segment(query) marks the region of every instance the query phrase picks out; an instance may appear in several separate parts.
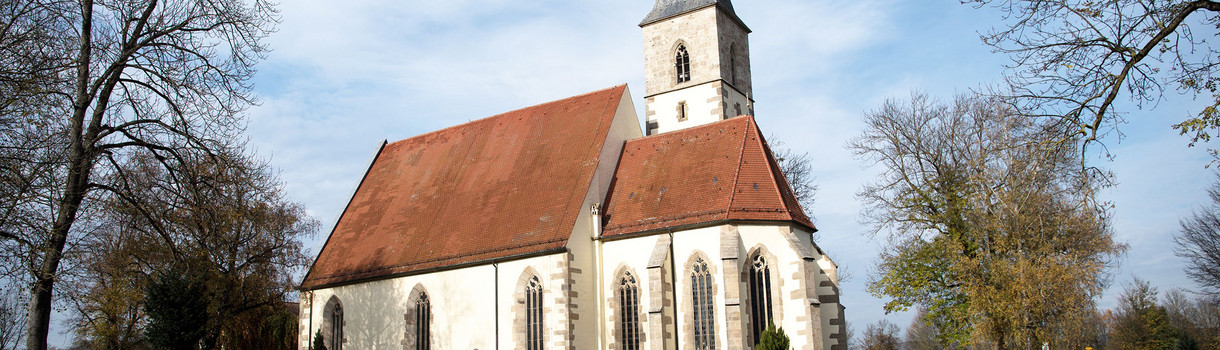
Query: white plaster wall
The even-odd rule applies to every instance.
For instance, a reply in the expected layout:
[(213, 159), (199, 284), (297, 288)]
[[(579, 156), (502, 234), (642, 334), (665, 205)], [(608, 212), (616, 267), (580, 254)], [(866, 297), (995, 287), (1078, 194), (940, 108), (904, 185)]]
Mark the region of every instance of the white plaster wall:
[[(404, 316), (408, 308), (407, 301), (408, 295), (417, 284), (422, 284), (431, 300), (432, 320), (432, 344), (434, 349), (493, 349), (495, 345), (494, 331), (495, 321), (494, 311), (495, 275), (492, 265), (487, 265), (420, 275), (403, 277), (316, 290), (311, 293), (303, 293), (302, 298), (312, 300), (301, 310), (310, 315), (302, 320), (301, 329), (307, 329), (309, 339), (323, 324), (322, 309), (332, 295), (338, 297), (344, 309), (345, 349), (401, 349), (406, 326)], [(308, 349), (308, 340), (300, 343), (300, 349)]]
[(642, 237), (604, 242), (602, 247), (604, 263), (600, 271), (603, 277), (601, 306), (603, 327), (606, 333), (607, 345), (614, 341), (613, 330), (617, 327), (618, 315), (614, 315), (609, 310), (618, 306), (611, 304), (619, 284), (620, 271), (628, 271), (635, 276), (640, 295), (639, 306), (642, 338), (641, 349), (651, 348), (654, 341), (660, 341), (661, 334), (650, 334), (647, 315), (649, 310), (657, 306), (651, 303), (649, 282), (652, 277), (647, 268), (648, 261), (660, 235)]
[[(475, 329), (472, 333), (498, 333), (499, 349), (516, 349), (525, 348), (523, 335), (518, 333), (525, 328), (520, 325), (522, 319), (523, 301), (520, 297), (523, 293), (521, 282), (527, 272), (536, 274), (544, 285), (542, 300), (543, 304), (544, 342), (546, 348), (556, 348), (567, 341), (555, 332), (567, 329), (568, 311), (566, 303), (562, 304), (558, 301), (566, 290), (566, 270), (568, 254), (556, 254), (498, 263), (496, 267), (497, 276), (498, 311), (496, 312), (498, 329)], [(487, 308), (476, 313), (486, 313), (494, 309)], [(480, 349), (496, 349), (492, 346)]]
[[(805, 275), (803, 266), (806, 261), (792, 246), (789, 240), (780, 230), (781, 226), (771, 226), (740, 225), (738, 228), (745, 251), (741, 253), (742, 272), (748, 271), (751, 262), (747, 254), (760, 246), (765, 248), (767, 252), (775, 257), (774, 261), (769, 261), (771, 268), (776, 268), (780, 279), (773, 282), (772, 288), (778, 288), (778, 300), (773, 300), (773, 304), (777, 304), (773, 310), (777, 325), (784, 328), (794, 349), (812, 349), (812, 343), (820, 341), (810, 337), (811, 330), (806, 328), (812, 325), (821, 325), (821, 315), (811, 315), (808, 307), (809, 301), (805, 299), (807, 282), (816, 286), (816, 281), (801, 281)], [(808, 234), (798, 234), (806, 238), (800, 243), (808, 245)], [(748, 294), (747, 287), (743, 287), (743, 294)], [(804, 330), (804, 337), (797, 333)]]
[[(723, 108), (718, 98), (714, 101), (708, 102), (719, 95), (719, 84), (708, 83), (649, 97), (646, 103), (649, 122), (657, 122), (657, 129), (654, 133), (663, 133), (683, 129), (715, 122), (723, 119)], [(678, 119), (678, 108), (679, 102), (685, 102), (687, 107), (687, 118), (684, 122)], [(743, 111), (747, 108), (743, 106)]]
[(692, 338), (687, 330), (689, 324), (693, 321), (693, 317), (685, 307), (691, 303), (692, 294), (690, 276), (687, 266), (696, 252), (700, 252), (705, 256), (713, 277), (715, 287), (714, 308), (715, 333), (717, 340), (717, 348), (733, 347), (727, 340), (725, 297), (725, 283), (740, 283), (740, 281), (724, 281), (723, 274), (722, 258), (720, 248), (721, 226), (715, 226), (674, 232), (673, 237), (673, 250), (675, 266), (675, 303), (678, 307), (679, 312), (676, 321), (678, 332), (678, 341), (685, 346), (694, 346), (689, 342)]
[(629, 89), (625, 89), (599, 155), (598, 165), (581, 206), (580, 211), (567, 244), (567, 248), (571, 254), (570, 273), (572, 295), (570, 312), (572, 325), (574, 328), (572, 344), (576, 349), (594, 349), (605, 343), (604, 335), (598, 332), (599, 321), (605, 313), (598, 300), (599, 264), (594, 238), (601, 232), (596, 232), (592, 206), (603, 204), (618, 164), (624, 143), (628, 140), (643, 137)]

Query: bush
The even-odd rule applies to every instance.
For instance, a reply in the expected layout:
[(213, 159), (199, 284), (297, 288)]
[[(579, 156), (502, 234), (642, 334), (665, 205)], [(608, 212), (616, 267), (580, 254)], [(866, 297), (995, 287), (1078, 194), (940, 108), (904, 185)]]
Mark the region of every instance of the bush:
[(199, 279), (190, 277), (195, 275), (176, 270), (171, 271), (148, 283), (144, 307), (149, 319), (145, 333), (154, 349), (188, 349), (197, 347), (199, 342), (203, 337), (208, 320), (207, 303), (204, 299), (205, 287)]
[(782, 327), (777, 329), (773, 322), (761, 333), (759, 341), (755, 349), (758, 350), (790, 350), (790, 339), (783, 331)]
[(327, 350), (321, 330), (320, 329), (315, 333), (310, 350)]

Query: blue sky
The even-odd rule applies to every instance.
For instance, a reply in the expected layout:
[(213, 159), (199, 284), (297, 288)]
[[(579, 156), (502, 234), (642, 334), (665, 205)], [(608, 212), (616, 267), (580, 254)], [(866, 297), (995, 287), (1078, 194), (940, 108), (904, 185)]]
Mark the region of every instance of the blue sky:
[[(625, 83), (642, 109), (643, 77), (642, 34), (637, 24), (652, 7), (652, 0), (578, 1), (426, 1), (376, 0), (360, 1), (294, 0), (281, 2), (283, 22), (268, 42), (273, 50), (254, 81), (262, 104), (249, 110), (251, 144), (281, 170), (289, 195), (329, 226), (336, 219), (381, 139), (400, 140), (425, 132), (527, 106)], [(737, 1), (733, 6), (752, 31), (750, 45), (757, 121), (767, 134), (776, 136), (797, 152), (810, 152), (820, 190), (815, 207), (807, 208), (821, 230), (818, 244), (855, 277), (844, 284), (843, 299), (849, 320), (859, 335), (867, 324), (885, 317), (905, 328), (911, 313), (884, 315), (881, 301), (864, 290), (881, 238), (873, 240), (858, 219), (861, 206), (853, 194), (878, 171), (854, 159), (844, 144), (861, 131), (863, 115), (889, 97), (904, 98), (914, 89), (945, 98), (1001, 79), (1007, 59), (981, 44), (977, 33), (998, 24), (998, 14), (947, 0), (869, 0), (847, 1), (799, 0)], [(1151, 111), (1126, 110), (1123, 140), (1106, 140), (1117, 158), (1096, 163), (1114, 171), (1119, 184), (1104, 194), (1113, 201), (1116, 238), (1131, 246), (1100, 305), (1110, 307), (1122, 285), (1136, 275), (1164, 288), (1194, 287), (1182, 271), (1184, 262), (1172, 254), (1172, 239), (1180, 218), (1205, 201), (1203, 191), (1213, 179), (1204, 166), (1209, 159), (1203, 149), (1185, 147), (1186, 140), (1168, 127), (1204, 105), (1188, 96), (1173, 95)], [(328, 231), (308, 241), (307, 246), (315, 255)]]

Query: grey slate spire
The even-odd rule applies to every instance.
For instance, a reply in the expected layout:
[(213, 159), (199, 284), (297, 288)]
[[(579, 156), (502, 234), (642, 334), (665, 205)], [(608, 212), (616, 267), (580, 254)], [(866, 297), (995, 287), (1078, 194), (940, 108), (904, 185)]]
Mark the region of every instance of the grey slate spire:
[(653, 23), (710, 6), (717, 6), (732, 18), (738, 22), (740, 21), (734, 11), (730, 0), (657, 0), (653, 9), (640, 24), (640, 27)]

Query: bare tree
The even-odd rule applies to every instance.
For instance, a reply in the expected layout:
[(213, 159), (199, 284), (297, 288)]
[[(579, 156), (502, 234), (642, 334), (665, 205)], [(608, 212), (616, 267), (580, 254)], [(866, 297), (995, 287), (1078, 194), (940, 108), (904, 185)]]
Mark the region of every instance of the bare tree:
[[(1012, 56), (1013, 73), (1010, 77), (1015, 96), (1030, 104), (1024, 109), (1032, 114), (1060, 119), (1054, 132), (1060, 135), (1059, 141), (1079, 142), (1085, 148), (1116, 128), (1122, 121), (1115, 104), (1123, 100), (1131, 100), (1141, 107), (1159, 102), (1167, 85), (1191, 93), (1204, 95), (1210, 102), (1195, 116), (1173, 126), (1185, 134), (1192, 134), (1192, 142), (1207, 141), (1220, 123), (1217, 67), (1220, 50), (1208, 40), (1214, 40), (1214, 28), (1220, 21), (1220, 2), (1204, 0), (964, 0), (977, 6), (994, 5), (1006, 14), (1006, 26), (983, 36), (984, 42)], [(1215, 149), (1210, 153), (1219, 157)]]
[(1210, 205), (1196, 210), (1191, 217), (1180, 221), (1181, 231), (1173, 239), (1178, 244), (1174, 254), (1187, 260), (1186, 273), (1198, 284), (1203, 287), (1204, 292), (1220, 298), (1220, 173), (1217, 173), (1217, 181), (1207, 190), (1211, 201)]
[(0, 290), (0, 350), (7, 350), (20, 348), (25, 329), (25, 316), (24, 309), (21, 305), (19, 298), (19, 291), (15, 290), (12, 286), (7, 286)]
[(0, 118), (11, 127), (0, 136), (0, 181), (5, 181), (0, 193), (0, 228), (7, 247), (18, 251), (6, 255), (20, 259), (31, 278), (27, 349), (46, 350), (54, 286), (59, 279), (68, 245), (97, 226), (78, 221), (102, 200), (126, 201), (146, 214), (154, 212), (111, 180), (122, 179), (131, 158), (146, 155), (169, 174), (177, 174), (187, 156), (212, 156), (239, 138), (244, 126), (242, 112), (255, 101), (248, 82), (266, 50), (261, 40), (272, 31), (278, 15), (268, 0), (12, 0), (0, 7), (0, 43), (17, 45), (0, 45), (0, 62), (37, 63), (5, 70), (0, 85)]
[[(1168, 315), (1170, 324), (1179, 331), (1180, 339), (1185, 340), (1180, 345), (1198, 344), (1200, 349), (1220, 349), (1220, 297), (1198, 293), (1193, 296), (1180, 289), (1172, 289), (1164, 293), (1162, 303)], [(1179, 348), (1191, 348), (1188, 346), (1182, 346)]]
[(768, 138), (771, 150), (778, 163), (779, 167), (789, 184), (797, 200), (806, 211), (810, 210), (815, 203), (818, 186), (812, 172), (812, 161), (808, 152), (798, 153), (786, 147), (786, 143), (773, 134)]
[(1013, 111), (1005, 101), (976, 96), (960, 96), (950, 103), (941, 103), (918, 93), (906, 101), (891, 100), (866, 116), (867, 130), (849, 144), (857, 156), (883, 168), (878, 180), (864, 187), (858, 195), (867, 205), (863, 219), (888, 242), (869, 281), (870, 294), (891, 299), (885, 306), (886, 311), (901, 311), (916, 306), (927, 310), (926, 320), (933, 322), (942, 344), (989, 343), (1001, 348), (1039, 345), (1047, 340), (1055, 346), (1061, 339), (1059, 330), (1076, 323), (1108, 283), (1108, 271), (1125, 247), (1113, 241), (1104, 204), (1093, 199), (1098, 187), (1090, 172), (1078, 166), (1079, 156), (1072, 146), (1046, 138), (1047, 126)]
[(882, 319), (874, 323), (868, 324), (862, 336), (861, 347), (866, 350), (898, 350), (902, 341), (898, 334), (899, 330), (897, 326), (884, 319)]
[[(198, 280), (208, 290), (201, 298), (206, 305), (207, 321), (202, 331), (202, 348), (271, 348), (267, 320), (281, 314), (284, 301), (296, 284), (293, 276), (305, 267), (308, 260), (302, 249), (301, 239), (316, 232), (319, 223), (305, 213), (301, 206), (286, 199), (282, 187), (268, 164), (253, 157), (231, 151), (193, 158), (188, 157), (175, 174), (168, 173), (153, 157), (134, 158), (121, 179), (113, 180), (132, 200), (110, 200), (100, 215), (110, 225), (84, 242), (88, 247), (90, 259), (84, 275), (71, 280), (76, 285), (68, 294), (76, 306), (78, 335), (94, 344), (129, 344), (142, 341), (137, 335), (148, 323), (144, 282), (160, 276), (188, 271), (193, 281)], [(144, 208), (160, 208), (154, 212), (146, 212)]]
[(938, 340), (938, 331), (933, 323), (928, 322), (926, 318), (927, 312), (921, 308), (912, 320), (910, 326), (906, 329), (905, 337), (907, 348), (914, 350), (931, 350), (953, 348), (953, 347), (943, 345)]

